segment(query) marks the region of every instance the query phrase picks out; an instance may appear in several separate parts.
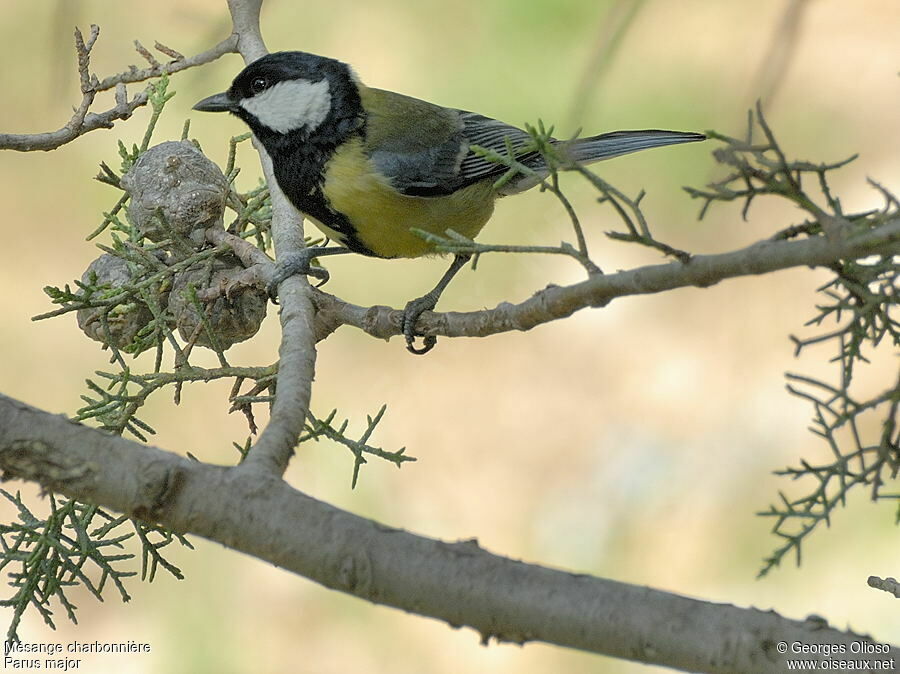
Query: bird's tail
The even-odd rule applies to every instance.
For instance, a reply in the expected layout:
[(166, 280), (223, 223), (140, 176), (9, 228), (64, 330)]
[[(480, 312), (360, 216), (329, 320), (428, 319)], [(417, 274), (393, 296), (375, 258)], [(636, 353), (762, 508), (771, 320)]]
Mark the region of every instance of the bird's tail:
[[(706, 136), (700, 133), (662, 130), (633, 130), (610, 132), (586, 138), (580, 138), (570, 141), (554, 141), (555, 146), (565, 158), (577, 163), (590, 163), (652, 148), (705, 140)], [(523, 176), (506, 183), (500, 190), (501, 195), (515, 194), (531, 188), (538, 184), (549, 172), (546, 162), (542, 156), (535, 152), (531, 156), (521, 160), (527, 166), (537, 172), (536, 175)]]
[(643, 150), (671, 145), (701, 141), (706, 139), (705, 135), (698, 133), (651, 129), (643, 130), (615, 131), (560, 144), (561, 149), (565, 149), (572, 160), (582, 163), (589, 163), (607, 159)]

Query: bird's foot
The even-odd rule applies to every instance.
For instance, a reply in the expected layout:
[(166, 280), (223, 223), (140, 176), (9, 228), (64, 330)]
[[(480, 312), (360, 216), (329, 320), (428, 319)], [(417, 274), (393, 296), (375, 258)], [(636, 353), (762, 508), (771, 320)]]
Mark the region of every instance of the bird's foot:
[[(432, 293), (410, 301), (404, 308), (401, 326), (406, 342), (407, 350), (414, 354), (421, 355), (427, 353), (435, 346), (437, 339), (435, 335), (423, 335), (415, 331), (416, 323), (423, 312), (434, 310), (437, 300)], [(418, 335), (424, 338), (421, 348), (415, 345), (415, 339)]]
[(278, 289), (281, 283), (289, 277), (299, 274), (313, 277), (320, 280), (316, 287), (321, 286), (329, 280), (330, 274), (325, 268), (311, 266), (311, 260), (321, 253), (321, 249), (307, 248), (302, 251), (291, 254), (277, 261), (272, 279), (267, 286), (268, 295), (273, 302), (277, 303)]

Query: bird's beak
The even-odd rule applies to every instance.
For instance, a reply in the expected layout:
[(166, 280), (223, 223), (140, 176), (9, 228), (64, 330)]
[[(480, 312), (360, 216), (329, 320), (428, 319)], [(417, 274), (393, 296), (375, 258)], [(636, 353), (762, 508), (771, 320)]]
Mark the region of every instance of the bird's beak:
[(204, 98), (193, 106), (193, 110), (208, 112), (227, 112), (234, 109), (234, 104), (227, 92), (223, 92)]

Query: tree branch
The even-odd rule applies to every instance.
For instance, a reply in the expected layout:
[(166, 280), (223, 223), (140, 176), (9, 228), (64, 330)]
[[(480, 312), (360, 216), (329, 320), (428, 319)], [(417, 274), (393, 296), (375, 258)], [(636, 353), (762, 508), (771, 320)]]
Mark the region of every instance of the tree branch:
[[(315, 310), (311, 297), (311, 288), (304, 276), (294, 276), (281, 283), (279, 292), (282, 335), (279, 353), (279, 368), (277, 392), (269, 421), (240, 469), (276, 476), (282, 475), (286, 469), (307, 417), (311, 398), (311, 386), (315, 370), (315, 331), (313, 326)], [(303, 220), (299, 213), (289, 202), (277, 184), (270, 157), (254, 137), (254, 144), (260, 155), (263, 172), (271, 194), (272, 210), (271, 230), (277, 259), (283, 259), (304, 249)], [(228, 0), (240, 52), (248, 64), (267, 53), (259, 27), (261, 0)]]
[[(85, 41), (80, 31), (76, 29), (75, 40), (82, 100), (72, 117), (61, 129), (51, 132), (32, 134), (0, 134), (0, 150), (7, 149), (25, 152), (53, 150), (91, 131), (111, 128), (115, 121), (128, 119), (136, 109), (146, 104), (148, 100), (148, 91), (140, 92), (129, 101), (125, 84), (142, 81), (165, 74), (169, 74), (214, 61), (225, 54), (235, 52), (237, 37), (232, 35), (211, 49), (190, 58), (182, 57), (164, 65), (153, 60), (150, 68), (139, 70), (133, 66), (127, 71), (108, 77), (101, 81), (89, 69), (91, 51), (101, 31), (98, 26), (92, 24), (90, 37)], [(89, 109), (97, 93), (114, 88), (115, 90), (115, 107), (100, 113), (90, 113)], [(157, 43), (155, 48), (170, 56), (177, 52)], [(139, 53), (147, 52), (138, 44)]]
[(260, 23), (260, 16), (262, 0), (227, 0), (234, 27), (234, 34), (238, 36), (238, 49), (247, 63), (257, 60), (268, 53), (261, 34)]
[(870, 576), (867, 581), (867, 584), (871, 587), (888, 593), (900, 599), (900, 585), (894, 577), (890, 577), (883, 579), (877, 576)]
[[(115, 87), (119, 85), (144, 81), (165, 74), (173, 74), (197, 66), (212, 62), (224, 55), (230, 53), (237, 53), (238, 36), (234, 33), (210, 49), (188, 58), (181, 56), (168, 63), (156, 63), (145, 69), (137, 69), (132, 65), (128, 71), (107, 77), (96, 86), (96, 91), (104, 91)], [(154, 48), (170, 56), (176, 54), (163, 44), (157, 42)]]
[[(294, 490), (278, 477), (201, 463), (85, 427), (0, 395), (0, 466), (6, 478), (31, 480), (54, 492), (162, 524), (178, 532), (196, 534), (288, 569), (323, 585), (367, 600), (476, 629), (483, 641), (541, 641), (622, 658), (701, 672), (768, 672), (784, 664), (776, 646), (779, 642), (833, 645), (872, 640), (823, 625), (821, 620), (791, 621), (774, 613), (705, 602), (643, 587), (549, 569), (490, 554), (473, 540), (446, 543), (384, 526), (330, 506)], [(880, 658), (900, 658), (896, 647)], [(820, 654), (804, 654), (804, 659), (827, 659)]]
[[(423, 312), (417, 327), (425, 334), (450, 337), (481, 337), (513, 330), (527, 331), (541, 324), (566, 317), (583, 308), (604, 306), (614, 299), (631, 295), (652, 294), (683, 287), (707, 287), (726, 279), (767, 273), (788, 268), (826, 266), (842, 259), (858, 259), (872, 254), (891, 255), (900, 254), (900, 219), (893, 219), (878, 227), (852, 236), (836, 239), (820, 236), (804, 240), (764, 240), (742, 249), (726, 253), (694, 256), (686, 263), (680, 261), (643, 267), (607, 275), (596, 275), (580, 283), (563, 287), (551, 285), (520, 304), (503, 303), (493, 309), (470, 312)], [(386, 306), (363, 307), (347, 303), (329, 294), (316, 290), (313, 298), (319, 311), (317, 318), (318, 339), (322, 339), (342, 324), (352, 325), (375, 337), (386, 339), (399, 334), (402, 312)]]

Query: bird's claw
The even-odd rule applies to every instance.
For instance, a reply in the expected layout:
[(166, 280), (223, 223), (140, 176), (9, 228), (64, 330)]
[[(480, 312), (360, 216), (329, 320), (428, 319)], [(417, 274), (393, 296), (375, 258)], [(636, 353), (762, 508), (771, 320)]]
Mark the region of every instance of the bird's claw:
[(330, 273), (323, 267), (310, 267), (306, 274), (320, 280), (315, 285), (316, 288), (320, 287), (326, 283), (327, 283), (330, 278)]
[[(421, 355), (427, 353), (435, 346), (437, 339), (435, 335), (423, 335), (415, 331), (416, 323), (423, 312), (433, 310), (437, 301), (427, 295), (408, 302), (404, 309), (401, 326), (406, 342), (407, 350), (414, 354)], [(421, 347), (415, 346), (415, 339), (418, 335), (424, 339)]]
[(278, 261), (271, 280), (267, 286), (267, 292), (271, 300), (277, 304), (278, 290), (281, 283), (289, 277), (299, 274), (310, 276), (319, 280), (315, 287), (323, 286), (330, 279), (330, 274), (325, 268), (311, 266), (311, 255), (305, 251), (290, 255)]

